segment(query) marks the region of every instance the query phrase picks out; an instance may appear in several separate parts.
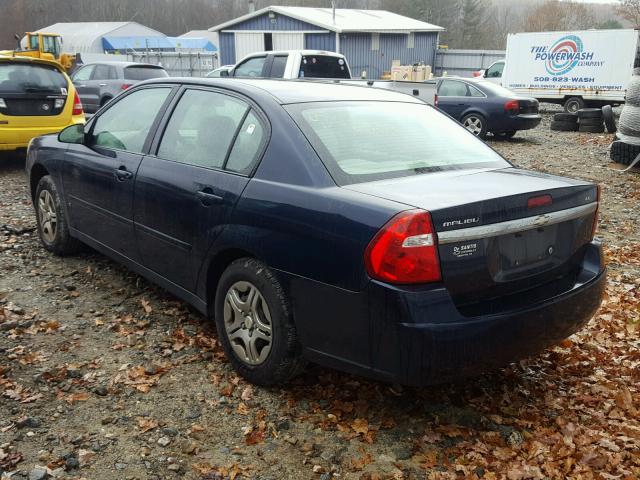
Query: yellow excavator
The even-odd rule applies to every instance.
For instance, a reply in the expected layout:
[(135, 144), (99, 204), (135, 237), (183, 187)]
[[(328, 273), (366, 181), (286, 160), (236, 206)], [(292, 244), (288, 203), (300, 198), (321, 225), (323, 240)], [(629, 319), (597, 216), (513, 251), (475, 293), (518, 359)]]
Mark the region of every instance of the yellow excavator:
[[(0, 51), (0, 55), (15, 56), (22, 56), (45, 59), (57, 62), (69, 73), (73, 68), (76, 62), (77, 56), (72, 54), (62, 53), (62, 47), (63, 41), (61, 35), (52, 33), (30, 32), (26, 32), (26, 48), (21, 50), (20, 45), (17, 50)], [(20, 44), (20, 37), (16, 34), (16, 39)]]

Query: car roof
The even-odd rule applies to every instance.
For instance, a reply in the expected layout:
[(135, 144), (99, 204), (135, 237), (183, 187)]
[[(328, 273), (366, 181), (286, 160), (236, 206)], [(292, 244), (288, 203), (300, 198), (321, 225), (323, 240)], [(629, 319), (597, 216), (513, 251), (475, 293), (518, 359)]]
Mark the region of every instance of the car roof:
[(156, 83), (167, 84), (195, 85), (219, 87), (232, 90), (249, 95), (264, 96), (270, 96), (281, 104), (286, 104), (329, 101), (380, 101), (424, 104), (424, 102), (417, 98), (407, 94), (366, 86), (342, 84), (329, 80), (320, 81), (298, 80), (226, 78), (209, 78), (168, 78), (148, 80), (139, 85), (147, 85)]
[(124, 68), (134, 66), (139, 67), (137, 66), (143, 67), (156, 68), (160, 69), (164, 67), (156, 65), (144, 63), (137, 62), (117, 61), (97, 61), (85, 63), (80, 66), (101, 65), (116, 66), (120, 66)]
[(26, 64), (33, 63), (51, 66), (55, 67), (59, 70), (64, 73), (64, 70), (60, 64), (56, 61), (38, 58), (25, 56), (15, 55), (6, 55), (0, 54), (0, 61), (7, 62), (17, 62)]
[(320, 55), (338, 57), (343, 59), (344, 55), (339, 53), (323, 50), (317, 50), (307, 49), (297, 50), (293, 49), (291, 50), (280, 50), (264, 51), (254, 52), (245, 56), (245, 58), (256, 56), (271, 55), (284, 55), (295, 54), (299, 53), (303, 55)]

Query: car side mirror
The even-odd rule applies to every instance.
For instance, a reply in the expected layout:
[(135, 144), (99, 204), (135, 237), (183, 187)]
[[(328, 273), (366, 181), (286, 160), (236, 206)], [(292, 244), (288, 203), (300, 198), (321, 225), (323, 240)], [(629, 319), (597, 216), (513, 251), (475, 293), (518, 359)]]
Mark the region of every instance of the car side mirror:
[(60, 132), (58, 136), (58, 140), (63, 143), (74, 144), (85, 144), (85, 137), (84, 124), (75, 124), (70, 126), (69, 126)]

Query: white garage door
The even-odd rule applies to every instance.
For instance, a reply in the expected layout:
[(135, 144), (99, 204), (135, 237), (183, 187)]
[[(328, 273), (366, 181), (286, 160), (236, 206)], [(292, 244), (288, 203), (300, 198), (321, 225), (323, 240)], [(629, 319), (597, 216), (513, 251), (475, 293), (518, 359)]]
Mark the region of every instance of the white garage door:
[(273, 33), (273, 50), (295, 50), (304, 49), (304, 33)]
[(235, 39), (236, 62), (240, 61), (244, 57), (249, 54), (257, 52), (264, 51), (264, 35), (261, 33), (243, 33), (235, 32)]

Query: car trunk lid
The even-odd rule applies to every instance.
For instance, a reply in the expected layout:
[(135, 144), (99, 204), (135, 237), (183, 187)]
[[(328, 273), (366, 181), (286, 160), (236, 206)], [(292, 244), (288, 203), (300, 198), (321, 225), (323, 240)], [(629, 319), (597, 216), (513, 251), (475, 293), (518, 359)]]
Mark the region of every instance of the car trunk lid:
[(564, 282), (576, 273), (586, 245), (590, 242), (597, 203), (597, 188), (593, 184), (509, 168), (508, 169), (442, 173), (352, 185), (347, 188), (430, 211), (438, 239), (438, 246), (443, 282), (460, 310), (471, 315), (497, 311), (505, 305), (498, 300), (539, 287)]

